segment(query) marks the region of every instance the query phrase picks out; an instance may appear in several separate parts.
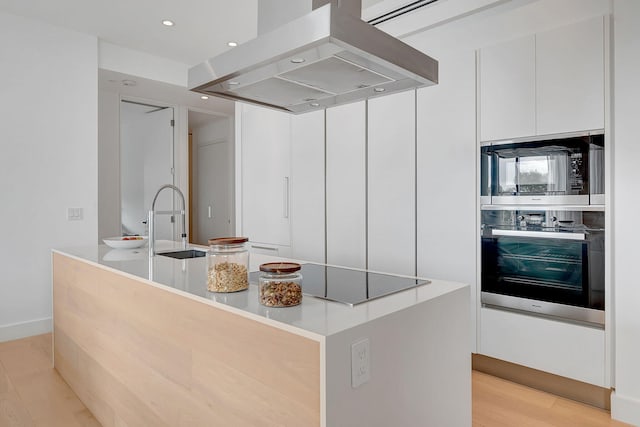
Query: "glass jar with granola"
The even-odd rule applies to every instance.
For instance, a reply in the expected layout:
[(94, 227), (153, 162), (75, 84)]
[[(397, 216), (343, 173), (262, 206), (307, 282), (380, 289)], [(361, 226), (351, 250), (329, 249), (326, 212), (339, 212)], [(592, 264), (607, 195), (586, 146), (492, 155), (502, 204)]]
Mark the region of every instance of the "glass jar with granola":
[(285, 307), (294, 306), (300, 304), (302, 299), (302, 287), (301, 289), (302, 275), (298, 272), (301, 268), (300, 264), (287, 262), (274, 262), (260, 265), (259, 290), (259, 300), (262, 305), (270, 307)]
[(208, 276), (207, 287), (210, 292), (236, 292), (248, 289), (249, 279), (249, 254), (246, 244), (249, 238), (243, 237), (223, 237), (209, 240), (210, 249), (207, 254), (208, 264)]

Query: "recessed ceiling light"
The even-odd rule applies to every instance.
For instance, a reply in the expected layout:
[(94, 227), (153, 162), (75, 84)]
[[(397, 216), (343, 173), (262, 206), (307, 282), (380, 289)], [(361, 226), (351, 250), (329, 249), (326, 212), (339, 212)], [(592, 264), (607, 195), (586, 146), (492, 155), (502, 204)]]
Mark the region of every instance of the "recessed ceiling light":
[(231, 86), (237, 85), (240, 83), (236, 81), (231, 81), (227, 83)]
[(209, 98), (209, 97), (205, 95), (202, 95), (200, 98), (204, 100), (210, 99)]
[(310, 104), (312, 107), (317, 107), (321, 104), (315, 102)]
[(377, 92), (384, 92), (385, 90), (385, 88), (379, 87), (377, 88), (375, 88), (374, 91)]
[(289, 61), (296, 64), (305, 62), (305, 59), (303, 58), (293, 58)]
[(162, 23), (163, 25), (167, 26), (171, 27), (169, 26), (174, 26), (174, 22), (171, 20), (163, 20)]
[(226, 44), (230, 47), (236, 47), (238, 45), (237, 42), (231, 41), (230, 41)]

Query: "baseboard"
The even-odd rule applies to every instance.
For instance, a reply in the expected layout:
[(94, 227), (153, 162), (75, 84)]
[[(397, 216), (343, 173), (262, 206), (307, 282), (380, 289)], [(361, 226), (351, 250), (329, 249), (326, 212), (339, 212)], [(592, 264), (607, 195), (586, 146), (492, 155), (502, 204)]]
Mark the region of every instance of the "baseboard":
[(613, 419), (637, 426), (640, 426), (640, 400), (622, 396), (614, 390), (611, 396), (611, 415)]
[(52, 318), (46, 318), (29, 321), (5, 325), (0, 325), (0, 342), (8, 341), (48, 333), (52, 331)]
[(478, 354), (472, 354), (472, 361), (473, 369), (498, 377), (533, 388), (587, 404), (607, 410), (611, 410), (611, 390), (597, 386), (513, 363)]

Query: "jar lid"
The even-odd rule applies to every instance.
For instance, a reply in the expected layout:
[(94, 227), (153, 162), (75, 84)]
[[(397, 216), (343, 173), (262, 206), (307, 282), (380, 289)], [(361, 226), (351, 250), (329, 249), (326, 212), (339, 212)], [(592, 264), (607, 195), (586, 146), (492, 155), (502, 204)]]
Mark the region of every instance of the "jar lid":
[(248, 241), (249, 239), (245, 237), (223, 237), (221, 238), (217, 238), (209, 239), (208, 242), (209, 245), (217, 245), (221, 246), (228, 245), (232, 245), (244, 243)]
[(301, 269), (301, 265), (297, 263), (285, 262), (273, 262), (260, 265), (260, 271), (272, 273), (292, 273), (297, 271)]

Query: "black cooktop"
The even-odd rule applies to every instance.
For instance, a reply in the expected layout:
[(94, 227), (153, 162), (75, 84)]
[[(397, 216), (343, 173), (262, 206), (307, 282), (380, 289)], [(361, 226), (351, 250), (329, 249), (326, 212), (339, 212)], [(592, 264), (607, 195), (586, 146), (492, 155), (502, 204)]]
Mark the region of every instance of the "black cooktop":
[[(303, 294), (343, 303), (353, 306), (365, 302), (401, 291), (429, 283), (428, 280), (401, 277), (392, 275), (313, 264), (302, 264), (301, 273), (303, 277), (302, 282)], [(258, 282), (259, 272), (255, 272), (251, 274), (251, 282)]]

